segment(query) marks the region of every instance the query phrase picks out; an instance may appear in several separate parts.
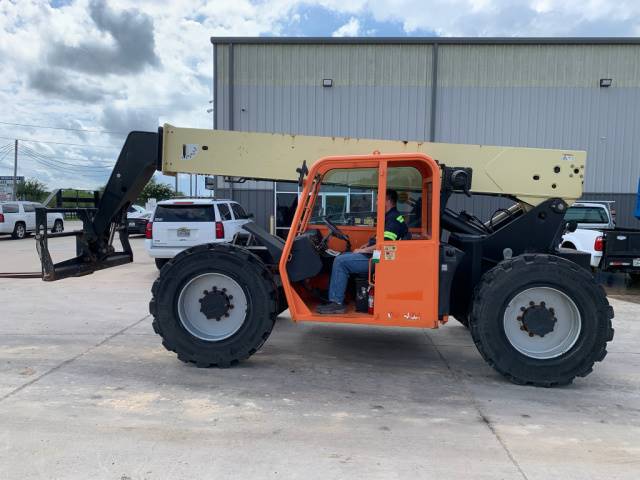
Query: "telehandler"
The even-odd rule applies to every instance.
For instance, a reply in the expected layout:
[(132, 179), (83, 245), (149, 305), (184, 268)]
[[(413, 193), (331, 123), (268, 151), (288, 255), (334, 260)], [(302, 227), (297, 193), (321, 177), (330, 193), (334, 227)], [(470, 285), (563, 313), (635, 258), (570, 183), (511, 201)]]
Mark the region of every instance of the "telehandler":
[[(605, 358), (607, 342), (613, 339), (613, 310), (589, 271), (589, 254), (557, 248), (566, 228), (565, 211), (582, 193), (586, 153), (577, 151), (335, 138), (177, 128), (166, 124), (155, 132), (130, 132), (96, 209), (72, 209), (83, 221), (82, 231), (47, 234), (45, 213), (69, 209), (37, 209), (37, 243), (45, 281), (87, 274), (134, 260), (126, 229), (126, 211), (155, 171), (222, 175), (231, 179), (297, 180), (302, 188), (286, 242), (252, 222), (244, 226), (247, 236), (230, 244), (205, 244), (189, 248), (166, 263), (153, 285), (150, 306), (154, 329), (167, 349), (176, 353), (179, 359), (203, 367), (228, 367), (246, 359), (258, 351), (270, 335), (277, 315), (288, 308), (293, 321), (344, 323), (399, 327), (438, 328), (452, 316), (467, 326), (483, 359), (512, 382), (540, 386), (562, 385), (591, 373), (594, 363)], [(321, 304), (335, 256), (376, 237), (368, 273), (350, 279), (346, 313), (328, 317), (314, 311)], [(364, 190), (376, 198), (377, 211), (319, 216), (317, 205), (322, 193), (337, 187)], [(453, 194), (502, 196), (513, 200), (513, 206), (499, 209), (485, 222), (470, 213), (446, 208)], [(396, 189), (404, 203), (410, 233), (403, 239), (383, 238), (385, 190)], [(54, 265), (48, 250), (48, 238), (75, 235), (78, 256)], [(113, 244), (116, 231), (123, 249), (117, 251)]]

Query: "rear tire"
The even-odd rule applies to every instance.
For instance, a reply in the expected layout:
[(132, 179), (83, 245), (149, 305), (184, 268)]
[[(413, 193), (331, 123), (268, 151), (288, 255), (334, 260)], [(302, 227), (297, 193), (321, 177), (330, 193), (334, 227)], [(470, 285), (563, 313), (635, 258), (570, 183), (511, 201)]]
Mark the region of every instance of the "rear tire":
[(155, 264), (158, 270), (161, 270), (164, 265), (169, 261), (169, 259), (163, 258), (156, 258), (155, 260)]
[(613, 337), (614, 331), (612, 327), (613, 309), (609, 305), (603, 288), (596, 284), (589, 272), (572, 262), (552, 255), (534, 254), (520, 256), (501, 262), (483, 276), (474, 296), (470, 322), (471, 335), (479, 351), (488, 364), (514, 383), (548, 387), (569, 384), (577, 376), (584, 377), (591, 372), (594, 364), (606, 356), (606, 345)]
[(193, 247), (182, 252), (168, 262), (153, 285), (149, 312), (154, 316), (153, 327), (156, 333), (162, 337), (165, 348), (176, 353), (181, 361), (193, 363), (199, 367), (228, 367), (248, 358), (259, 350), (270, 334), (275, 321), (278, 297), (273, 277), (261, 260), (244, 249), (225, 244), (207, 244)]
[(62, 220), (58, 219), (57, 221), (56, 219), (52, 228), (52, 233), (62, 233), (64, 230), (64, 225)]
[(17, 222), (14, 227), (14, 230), (11, 236), (12, 236), (13, 239), (23, 239), (27, 236), (26, 225), (22, 222)]

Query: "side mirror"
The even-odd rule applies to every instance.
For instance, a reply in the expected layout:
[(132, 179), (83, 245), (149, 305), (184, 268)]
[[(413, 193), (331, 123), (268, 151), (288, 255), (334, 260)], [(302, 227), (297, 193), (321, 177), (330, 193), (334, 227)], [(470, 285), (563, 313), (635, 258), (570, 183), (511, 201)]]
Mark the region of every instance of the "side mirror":
[(571, 220), (567, 222), (565, 227), (565, 231), (570, 233), (575, 231), (577, 228), (578, 223), (574, 220)]

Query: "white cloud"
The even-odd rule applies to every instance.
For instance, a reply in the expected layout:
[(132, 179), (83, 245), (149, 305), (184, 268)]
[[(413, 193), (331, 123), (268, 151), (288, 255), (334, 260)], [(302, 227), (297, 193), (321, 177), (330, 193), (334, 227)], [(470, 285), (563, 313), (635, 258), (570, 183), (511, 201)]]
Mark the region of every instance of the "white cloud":
[[(640, 35), (640, 2), (634, 0), (427, 0), (175, 0), (166, 3), (155, 0), (76, 0), (61, 8), (52, 8), (46, 0), (0, 0), (0, 89), (1, 121), (124, 131), (131, 128), (147, 128), (162, 119), (179, 125), (208, 128), (212, 117), (206, 113), (211, 97), (212, 52), (209, 36), (245, 36), (286, 34), (283, 25), (296, 24), (297, 28), (312, 20), (309, 7), (322, 7), (349, 20), (339, 28), (326, 26), (326, 35), (359, 35), (385, 31), (379, 23), (396, 22), (408, 33), (433, 32), (446, 36), (525, 36)], [(31, 148), (56, 158), (77, 162), (113, 163), (125, 136), (0, 126), (0, 136), (40, 139), (97, 145), (111, 145), (113, 149), (30, 144)], [(107, 176), (55, 172), (26, 156), (21, 162), (21, 173), (28, 175), (38, 174), (53, 187), (59, 185), (92, 187), (104, 182)], [(9, 174), (6, 160), (0, 164), (0, 175)], [(137, 29), (146, 32), (147, 36), (131, 36)], [(0, 139), (0, 148), (11, 140)]]
[(358, 19), (352, 16), (347, 23), (343, 25), (335, 31), (333, 32), (332, 37), (352, 37), (360, 35), (360, 23)]

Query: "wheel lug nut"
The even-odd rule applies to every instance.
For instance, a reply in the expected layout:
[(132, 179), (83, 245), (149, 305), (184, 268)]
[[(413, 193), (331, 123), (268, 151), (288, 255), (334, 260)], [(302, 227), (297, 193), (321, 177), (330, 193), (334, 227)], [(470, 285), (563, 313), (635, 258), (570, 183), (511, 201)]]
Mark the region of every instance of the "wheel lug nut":
[(230, 300), (234, 298), (233, 297), (232, 295), (228, 295), (228, 299)]
[(536, 304), (532, 301), (530, 301), (529, 304), (530, 306), (534, 306)]
[(526, 309), (525, 307), (521, 307), (520, 309), (523, 313)]
[(529, 335), (531, 337), (535, 336), (534, 335), (534, 334), (530, 332)]

